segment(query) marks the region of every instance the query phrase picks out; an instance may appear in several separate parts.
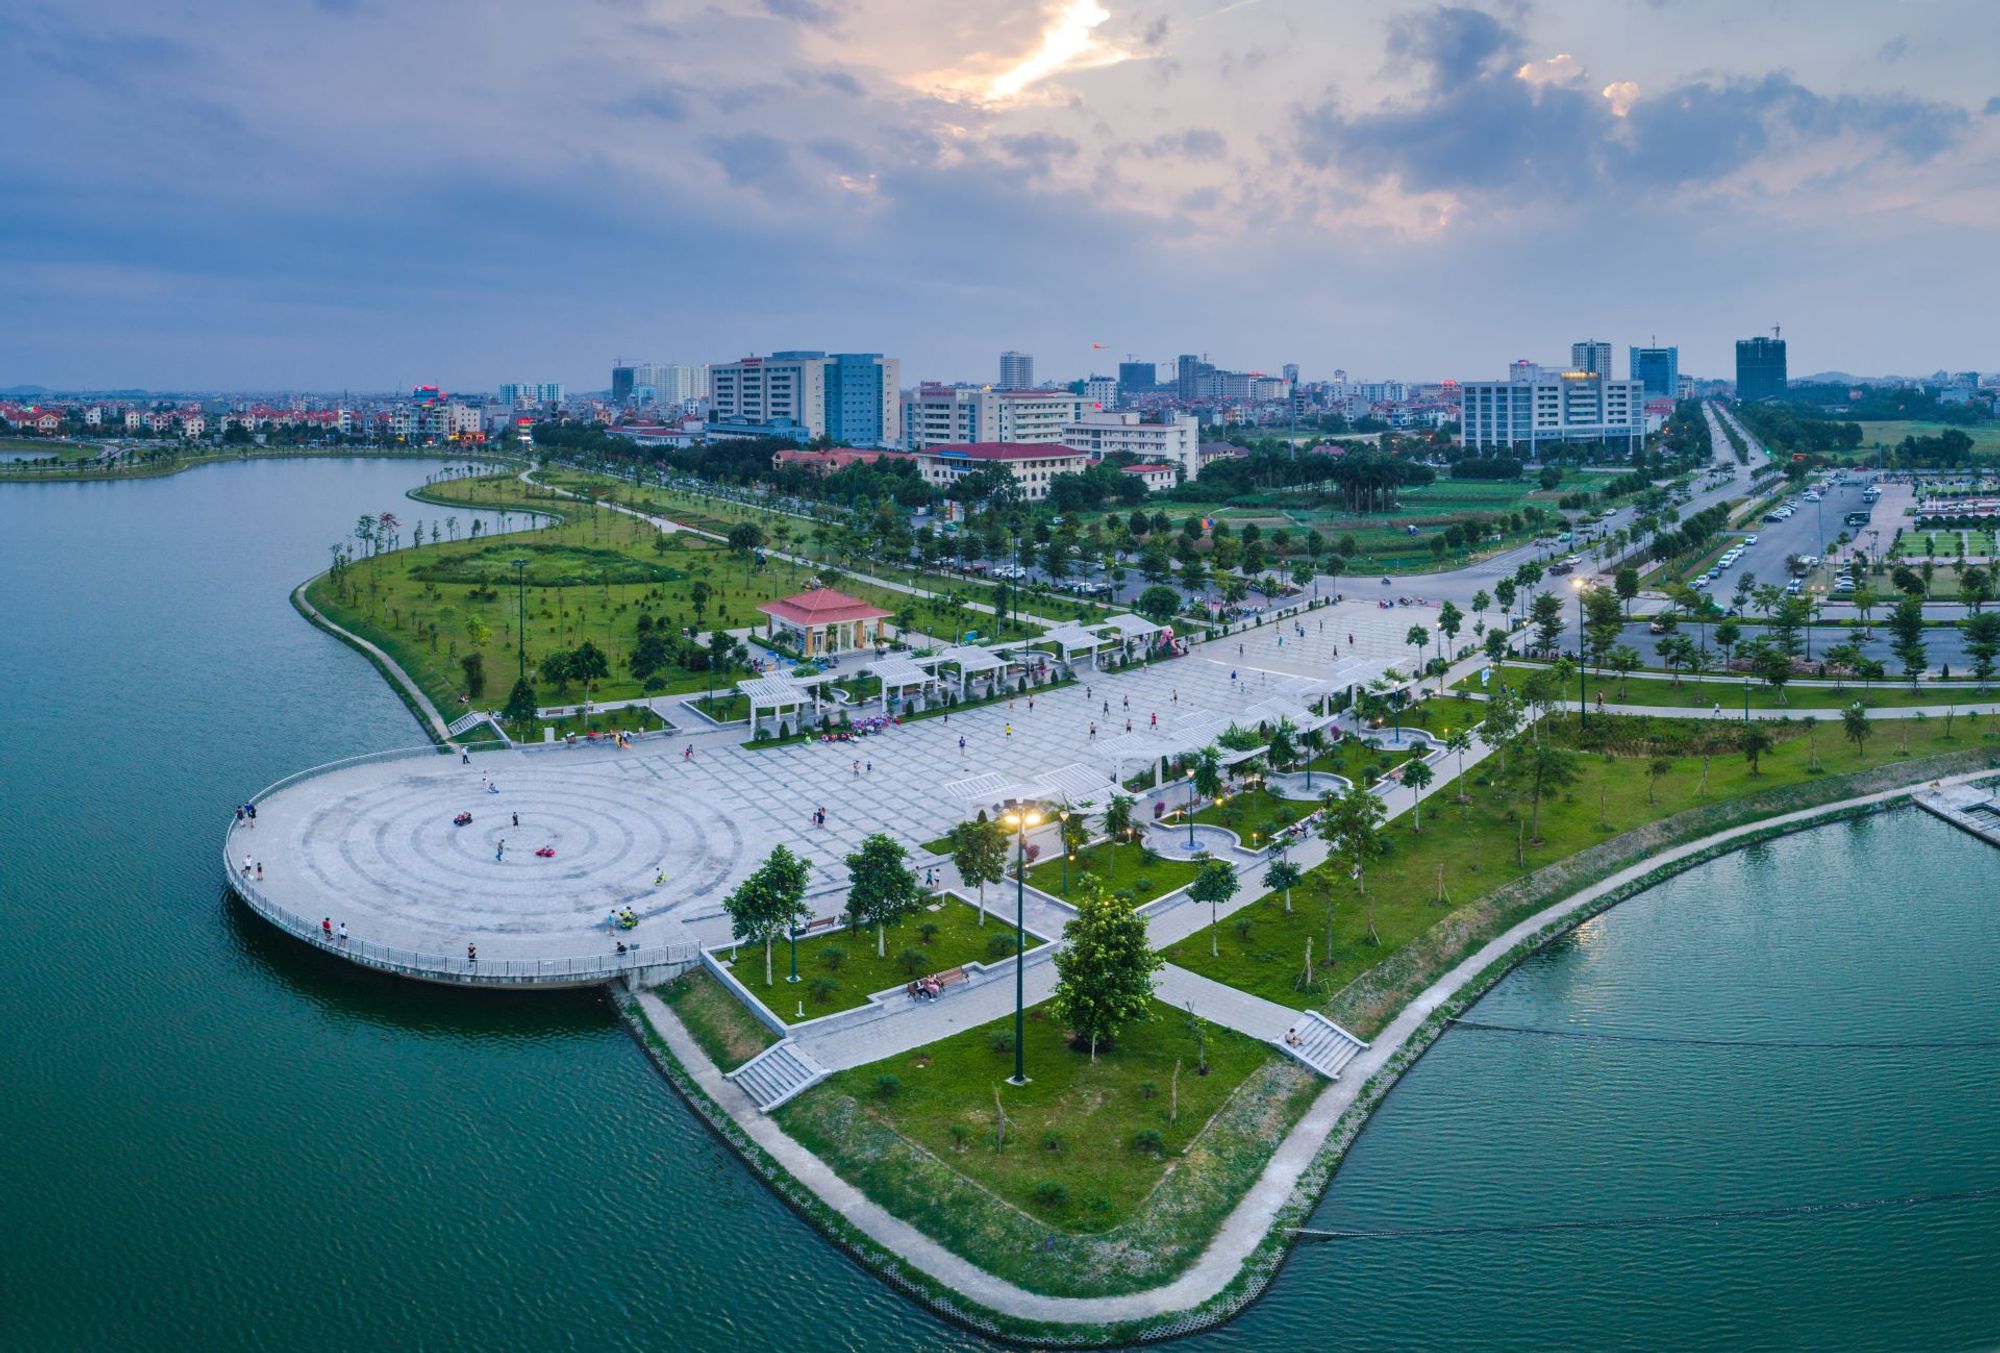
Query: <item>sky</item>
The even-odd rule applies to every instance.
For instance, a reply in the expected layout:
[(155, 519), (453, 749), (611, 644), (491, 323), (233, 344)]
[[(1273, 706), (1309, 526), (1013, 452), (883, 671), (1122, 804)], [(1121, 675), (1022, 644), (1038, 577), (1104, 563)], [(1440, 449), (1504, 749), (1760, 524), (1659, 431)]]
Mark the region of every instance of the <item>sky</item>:
[(1066, 378), (1194, 351), (1227, 368), (1411, 379), (1495, 377), (1516, 357), (1559, 362), (1576, 339), (1629, 343), (1678, 343), (1683, 372), (1732, 375), (1733, 340), (1782, 326), (1794, 374), (2000, 368), (1992, 310), (2000, 204), (2000, 32), (1990, 0), (1507, 0), (1468, 6), (1317, 0), (441, 0), (209, 0), (178, 6), (126, 0), (15, 0), (0, 110), (0, 387), (379, 390), (429, 383), (480, 391), (514, 379), (604, 388), (612, 360), (718, 361), (785, 348), (888, 352), (915, 379), (994, 380), (1002, 348), (1034, 352), (1038, 378)]

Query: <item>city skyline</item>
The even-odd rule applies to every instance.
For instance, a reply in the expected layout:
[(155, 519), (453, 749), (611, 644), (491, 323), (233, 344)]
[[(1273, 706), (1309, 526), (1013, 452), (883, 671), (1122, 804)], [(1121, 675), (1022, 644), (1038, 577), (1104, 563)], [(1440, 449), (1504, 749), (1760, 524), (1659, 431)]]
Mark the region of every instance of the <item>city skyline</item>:
[(0, 340), (0, 388), (391, 389), (422, 382), (479, 390), (520, 374), (595, 390), (618, 352), (711, 363), (798, 344), (899, 356), (907, 379), (992, 381), (1000, 348), (1032, 352), (1043, 379), (1113, 373), (1127, 352), (1164, 364), (1193, 351), (1221, 365), (1420, 380), (1498, 377), (1512, 357), (1554, 361), (1578, 335), (1678, 346), (1682, 371), (1726, 378), (1736, 341), (1783, 325), (1795, 373), (1909, 374), (2000, 365), (1975, 317), (1931, 302), (1979, 284), (2000, 136), (1984, 12), (1965, 2), (1894, 11), (1871, 6), (1409, 6), (1358, 15), (1287, 1), (1014, 4), (914, 23), (909, 0), (748, 0), (727, 6), (636, 4), (513, 23), (505, 8), (399, 15), (338, 3), (285, 15), (229, 4), (171, 17), (112, 2), (27, 13), (15, 34), (21, 69), (0, 104), (35, 133), (0, 150), (17, 188), (0, 218), (0, 303), (36, 319)]

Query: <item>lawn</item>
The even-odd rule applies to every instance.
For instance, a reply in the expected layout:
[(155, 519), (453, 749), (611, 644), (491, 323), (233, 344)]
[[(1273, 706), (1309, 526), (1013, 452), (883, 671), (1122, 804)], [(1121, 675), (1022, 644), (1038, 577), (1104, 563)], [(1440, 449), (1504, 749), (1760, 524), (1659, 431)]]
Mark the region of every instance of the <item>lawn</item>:
[[(1842, 739), (1837, 724), (1822, 723), (1815, 738), (1822, 772), (1807, 769), (1815, 739), (1796, 723), (1761, 724), (1779, 740), (1755, 776), (1734, 743), (1740, 724), (1626, 718), (1612, 721), (1619, 755), (1583, 754), (1577, 760), (1579, 779), (1566, 793), (1541, 803), (1541, 844), (1529, 840), (1530, 805), (1524, 792), (1484, 782), (1498, 767), (1489, 759), (1468, 782), (1470, 805), (1454, 804), (1449, 786), (1428, 800), (1420, 835), (1407, 811), (1385, 825), (1388, 853), (1369, 862), (1360, 894), (1341, 868), (1316, 867), (1294, 893), (1290, 915), (1279, 895), (1254, 902), (1222, 920), (1217, 937), (1220, 955), (1212, 958), (1207, 928), (1167, 949), (1168, 961), (1273, 1000), (1300, 1007), (1321, 1003), (1383, 960), (1430, 931), (1451, 910), (1537, 868), (1674, 813), (1921, 756), (1978, 748), (1987, 736), (2000, 748), (1994, 720), (1957, 719), (1947, 739), (1944, 719), (1877, 724), (1863, 755)], [(1671, 766), (1649, 790), (1649, 755), (1642, 737), (1666, 723), (1674, 735), (1712, 736), (1716, 750), (1668, 757)], [(1309, 986), (1304, 979), (1308, 939), (1316, 970)], [(1549, 736), (1575, 730), (1560, 719)], [(1379, 943), (1370, 937), (1371, 912)], [(1447, 901), (1436, 901), (1441, 881)]]
[(706, 970), (698, 967), (659, 988), (657, 993), (673, 1009), (709, 1059), (722, 1071), (731, 1071), (779, 1040), (776, 1034), (754, 1017), (744, 1005)]
[[(887, 930), (885, 958), (876, 957), (875, 933), (839, 931), (801, 940), (798, 945), (799, 984), (788, 983), (789, 957), (787, 944), (781, 940), (773, 947), (773, 985), (764, 984), (764, 957), (761, 948), (745, 945), (730, 968), (738, 979), (782, 1019), (795, 1022), (800, 1000), (809, 1019), (864, 1005), (869, 994), (905, 985), (917, 975), (938, 972), (976, 961), (990, 963), (1013, 953), (1013, 927), (992, 914), (982, 928), (975, 908), (947, 899)], [(938, 929), (926, 938), (923, 929), (932, 924)], [(1037, 942), (1031, 934), (1029, 948)]]
[[(1750, 709), (1788, 709), (1802, 714), (1836, 712), (1858, 702), (1867, 708), (1960, 705), (1970, 707), (1995, 704), (1998, 698), (1963, 687), (1920, 687), (1914, 691), (1905, 683), (1883, 683), (1868, 687), (1851, 682), (1843, 688), (1828, 686), (1800, 686), (1796, 682), (1786, 685), (1782, 704), (1771, 689), (1760, 683), (1750, 683)], [(1720, 702), (1725, 715), (1743, 711), (1745, 686), (1742, 682), (1697, 682), (1685, 676), (1678, 686), (1669, 677), (1633, 677), (1622, 681), (1616, 674), (1591, 671), (1588, 680), (1589, 697), (1593, 704), (1600, 689), (1611, 703), (1711, 711)], [(1497, 680), (1516, 686), (1535, 669), (1517, 665), (1504, 666)], [(1453, 689), (1479, 690), (1477, 676), (1461, 680)]]
[[(1136, 905), (1143, 904), (1185, 885), (1199, 872), (1197, 864), (1158, 857), (1148, 862), (1144, 857), (1148, 848), (1138, 842), (1103, 842), (1081, 852), (1079, 859), (1068, 864), (1071, 883), (1084, 872), (1096, 875), (1112, 893), (1129, 891)], [(1057, 897), (1063, 894), (1064, 867), (1060, 857), (1052, 857), (1029, 867), (1028, 883)]]
[(1412, 743), (1400, 748), (1375, 746), (1353, 738), (1344, 738), (1312, 758), (1311, 769), (1316, 772), (1330, 772), (1354, 782), (1372, 784), (1400, 764), (1424, 755), (1429, 749), (1429, 744)]
[[(309, 585), (307, 598), (333, 620), (384, 647), (442, 709), (455, 709), (467, 685), (462, 660), (477, 653), (485, 670), (482, 703), (499, 704), (516, 669), (514, 558), (526, 558), (526, 646), (530, 678), (541, 655), (590, 641), (606, 654), (612, 675), (589, 690), (593, 701), (706, 690), (707, 672), (673, 664), (656, 675), (651, 692), (628, 668), (641, 616), (672, 634), (683, 628), (747, 627), (762, 621), (756, 605), (795, 590), (799, 582), (780, 564), (760, 568), (751, 557), (691, 533), (663, 533), (627, 515), (552, 498), (509, 475), (439, 483), (423, 490), (433, 502), (520, 512), (568, 512), (568, 519), (539, 531), (407, 547), (360, 560)], [(959, 623), (946, 607), (864, 584), (841, 581), (838, 586), (893, 611), (907, 609), (915, 622), (951, 632)], [(546, 688), (536, 683), (541, 704), (566, 703), (583, 697), (581, 688)], [(705, 584), (708, 595), (697, 609), (693, 588)]]
[[(1053, 1296), (1135, 1291), (1184, 1268), (1198, 1253), (1323, 1084), (1262, 1043), (1208, 1024), (1201, 1036), (1210, 1074), (1198, 1074), (1197, 1038), (1184, 1012), (1155, 1001), (1149, 1021), (1128, 1025), (1093, 1064), (1039, 1006), (1028, 1012), (1023, 1050), (1030, 1083), (1016, 1088), (1002, 1084), (1013, 1070), (1011, 1017), (902, 1055), (840, 1073), (777, 1111), (778, 1125), (887, 1209), (997, 1275)], [(996, 1131), (996, 1102), (1006, 1110), (1005, 1137)]]
[(1948, 428), (1955, 428), (1972, 439), (1973, 454), (2000, 454), (2000, 423), (1990, 422), (1964, 426), (1915, 420), (1882, 420), (1861, 422), (1864, 451), (1853, 453), (1847, 458), (1866, 461), (1877, 445), (1895, 448), (1909, 435), (1920, 438), (1937, 436)]
[[(1194, 820), (1199, 824), (1221, 826), (1234, 831), (1245, 845), (1253, 849), (1268, 841), (1274, 833), (1316, 810), (1319, 805), (1309, 801), (1284, 799), (1263, 789), (1250, 789), (1225, 796), (1222, 802), (1205, 806), (1195, 813)], [(1185, 825), (1185, 813), (1173, 819)]]

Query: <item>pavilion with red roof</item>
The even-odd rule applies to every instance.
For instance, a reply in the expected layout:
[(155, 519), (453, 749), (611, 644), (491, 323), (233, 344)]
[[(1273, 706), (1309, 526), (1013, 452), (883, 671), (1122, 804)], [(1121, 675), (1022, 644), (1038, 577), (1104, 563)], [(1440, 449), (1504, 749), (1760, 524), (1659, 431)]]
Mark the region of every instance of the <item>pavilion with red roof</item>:
[(880, 623), (892, 613), (832, 588), (818, 588), (759, 605), (757, 609), (768, 617), (766, 634), (781, 644), (787, 642), (805, 656), (812, 657), (873, 648), (879, 641)]

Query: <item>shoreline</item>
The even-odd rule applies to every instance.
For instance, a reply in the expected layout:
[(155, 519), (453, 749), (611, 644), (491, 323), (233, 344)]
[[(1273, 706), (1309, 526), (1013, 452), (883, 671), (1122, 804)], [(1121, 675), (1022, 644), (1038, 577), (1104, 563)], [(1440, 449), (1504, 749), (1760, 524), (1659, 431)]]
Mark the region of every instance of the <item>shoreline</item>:
[[(338, 448), (282, 449), (268, 448), (207, 452), (163, 462), (105, 469), (78, 467), (38, 471), (13, 470), (0, 462), (0, 485), (114, 482), (129, 480), (162, 478), (207, 465), (254, 460), (295, 460), (341, 458), (360, 458), (394, 460), (455, 460), (464, 458), (454, 453), (461, 449), (448, 447), (401, 449), (381, 447), (344, 447)], [(517, 465), (523, 458), (512, 454), (490, 453), (488, 457), (498, 464)]]
[[(1928, 782), (1965, 783), (1994, 777), (1993, 755), (1980, 748), (1854, 776), (1865, 784), (1892, 772), (1890, 786), (1741, 822), (1675, 845), (1573, 889), (1492, 937), (1406, 1003), (1372, 1041), (1363, 1079), (1330, 1083), (1273, 1154), (1262, 1176), (1237, 1205), (1196, 1263), (1167, 1283), (1135, 1293), (1106, 1297), (1047, 1297), (994, 1277), (876, 1204), (747, 1105), (729, 1109), (715, 1098), (735, 1088), (700, 1051), (672, 1011), (649, 992), (620, 991), (617, 1002), (627, 1028), (682, 1097), (762, 1181), (856, 1262), (955, 1323), (1009, 1342), (1082, 1347), (1172, 1339), (1228, 1322), (1262, 1295), (1297, 1242), (1293, 1230), (1318, 1206), (1352, 1143), (1394, 1086), (1460, 1014), (1532, 954), (1623, 901), (1709, 861), (1771, 839), (1900, 807)], [(831, 1184), (803, 1180), (776, 1157), (771, 1147), (810, 1160)], [(966, 1292), (936, 1268), (976, 1274), (979, 1296)], [(1195, 1298), (1174, 1304), (1170, 1293)]]

